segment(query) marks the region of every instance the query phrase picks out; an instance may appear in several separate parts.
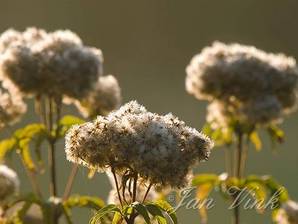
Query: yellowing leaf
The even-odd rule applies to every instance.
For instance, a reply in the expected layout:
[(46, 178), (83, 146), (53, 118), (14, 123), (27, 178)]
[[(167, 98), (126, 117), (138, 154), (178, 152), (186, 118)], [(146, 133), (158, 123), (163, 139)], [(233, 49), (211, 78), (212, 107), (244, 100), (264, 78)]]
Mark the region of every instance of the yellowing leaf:
[(259, 151), (261, 150), (262, 146), (262, 142), (257, 132), (255, 131), (251, 133), (249, 137), (250, 141), (254, 144), (256, 150)]
[(0, 161), (3, 161), (5, 158), (8, 152), (9, 152), (14, 149), (14, 148), (16, 145), (16, 140), (13, 138), (8, 138), (10, 139), (6, 139), (0, 142)]
[(213, 185), (210, 183), (206, 183), (197, 187), (197, 192), (196, 197), (199, 203), (200, 203), (198, 208), (202, 224), (203, 223), (207, 223), (207, 212), (204, 201), (209, 195), (213, 188)]

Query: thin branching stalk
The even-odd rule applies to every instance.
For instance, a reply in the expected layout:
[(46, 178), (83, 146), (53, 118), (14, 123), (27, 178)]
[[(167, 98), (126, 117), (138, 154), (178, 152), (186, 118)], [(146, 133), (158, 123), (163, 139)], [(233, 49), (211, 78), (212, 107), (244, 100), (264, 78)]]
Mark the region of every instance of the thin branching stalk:
[(121, 207), (123, 207), (123, 206), (122, 197), (121, 199), (119, 184), (117, 179), (116, 174), (113, 168), (111, 168), (111, 171), (113, 175), (116, 187), (117, 193)]
[(243, 151), (242, 155), (241, 166), (240, 170), (241, 176), (244, 176), (245, 175), (245, 171), (248, 154), (249, 146), (249, 139), (247, 135), (243, 137), (247, 137), (246, 138), (245, 144), (243, 144), (243, 148), (242, 152)]
[(70, 170), (70, 175), (69, 175), (67, 183), (64, 191), (63, 198), (65, 200), (70, 196), (72, 188), (73, 188), (74, 181), (78, 171), (78, 164), (74, 164), (72, 167), (71, 172)]
[(55, 197), (57, 196), (57, 192), (56, 173), (56, 168), (55, 149), (55, 140), (53, 136), (52, 138), (53, 127), (54, 117), (53, 119), (54, 113), (53, 102), (51, 98), (49, 97), (47, 100), (47, 111), (48, 129), (51, 134), (51, 139), (50, 137), (49, 141), (48, 162), (50, 174), (50, 192), (51, 196)]
[(22, 162), (22, 164), (27, 176), (28, 176), (29, 180), (31, 184), (31, 186), (35, 195), (39, 198), (42, 198), (42, 194), (41, 189), (37, 180), (36, 177), (35, 173), (27, 168), (22, 158), (20, 158)]
[(152, 186), (151, 182), (150, 185), (148, 187), (146, 192), (142, 201), (142, 203), (144, 203), (149, 193)]
[[(243, 134), (240, 130), (238, 133), (237, 131), (237, 161), (236, 176), (239, 180), (242, 176), (241, 169), (242, 165), (243, 147)], [(236, 193), (234, 198), (235, 202), (234, 200), (235, 205), (234, 210), (234, 224), (240, 224), (240, 207), (238, 202), (239, 202), (238, 194)]]

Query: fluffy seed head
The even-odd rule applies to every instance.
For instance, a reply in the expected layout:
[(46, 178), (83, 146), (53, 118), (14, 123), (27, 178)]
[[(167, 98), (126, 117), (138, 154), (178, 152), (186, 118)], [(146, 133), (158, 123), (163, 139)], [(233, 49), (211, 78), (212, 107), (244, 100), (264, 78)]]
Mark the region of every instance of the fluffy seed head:
[(144, 107), (133, 101), (123, 106), (117, 111), (111, 113), (106, 117), (99, 116), (95, 121), (73, 127), (68, 133), (66, 137), (66, 151), (67, 159), (73, 162), (82, 164), (91, 168), (103, 169), (111, 167), (120, 173), (125, 169), (129, 168), (134, 170), (141, 177), (150, 183), (165, 186), (180, 187), (186, 184), (186, 180), (191, 168), (198, 162), (205, 160), (209, 157), (212, 142), (205, 136), (196, 130), (185, 125), (185, 123), (171, 114), (164, 115), (164, 116), (148, 112)]
[(84, 117), (94, 117), (98, 115), (106, 115), (110, 112), (116, 109), (120, 106), (121, 100), (121, 90), (117, 80), (113, 75), (109, 75), (107, 76), (101, 76), (95, 86), (84, 99), (76, 102), (76, 106)]
[(264, 52), (253, 47), (236, 44), (227, 45), (216, 41), (211, 47), (206, 47), (200, 54), (195, 56), (187, 68), (186, 87), (187, 91), (198, 99), (213, 101), (217, 100), (233, 110), (232, 116), (239, 116), (243, 118), (249, 123), (255, 124), (258, 123), (264, 124), (280, 120), (284, 115), (289, 113), (296, 109), (297, 103), (297, 92), (298, 72), (295, 59), (281, 54), (273, 54)]
[(3, 87), (1, 88), (0, 89), (0, 129), (3, 128), (8, 125), (11, 125), (19, 120), (22, 115), (26, 112), (27, 108), (27, 107), (22, 98), (21, 95), (16, 88), (12, 85), (8, 86), (9, 85), (6, 85), (7, 89)]
[(14, 31), (8, 31), (0, 37), (0, 45), (4, 50), (0, 60), (1, 74), (2, 79), (10, 79), (24, 94), (31, 95), (40, 95), (44, 94), (59, 98), (66, 96), (71, 98), (80, 99), (84, 97), (93, 87), (101, 73), (103, 61), (101, 51), (97, 49), (85, 46), (77, 35), (68, 30), (62, 31), (58, 31), (51, 33), (47, 33), (43, 30), (31, 28), (21, 33)]
[(4, 165), (0, 165), (0, 202), (2, 203), (6, 201), (12, 196), (18, 192), (19, 188), (19, 180), (17, 174), (12, 170), (6, 166)]
[(292, 201), (287, 201), (289, 202), (284, 203), (281, 208), (278, 212), (275, 218), (275, 221), (279, 224), (298, 224), (298, 205), (296, 202)]

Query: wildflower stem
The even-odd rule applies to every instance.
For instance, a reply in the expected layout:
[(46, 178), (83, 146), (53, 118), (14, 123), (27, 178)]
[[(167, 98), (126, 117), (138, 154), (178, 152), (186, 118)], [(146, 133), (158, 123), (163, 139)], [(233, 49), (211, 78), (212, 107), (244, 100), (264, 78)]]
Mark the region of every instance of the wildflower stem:
[(36, 178), (36, 176), (34, 172), (29, 170), (24, 163), (23, 159), (21, 158), (20, 158), (21, 160), (26, 173), (30, 181), (33, 191), (38, 198), (42, 198), (42, 194), (40, 188), (40, 187)]
[[(243, 134), (240, 130), (239, 132), (237, 132), (238, 141), (237, 142), (237, 165), (236, 176), (239, 180), (242, 176), (241, 170), (243, 159)], [(237, 194), (238, 193), (236, 193), (234, 198), (235, 202), (234, 202), (236, 206), (235, 205), (234, 212), (234, 224), (239, 224), (240, 222), (240, 207), (238, 201), (239, 203), (239, 198)]]
[[(50, 193), (53, 197), (57, 196), (56, 176), (56, 170), (55, 151), (55, 138), (52, 136), (51, 137), (49, 140), (48, 162), (49, 166), (50, 174)], [(53, 113), (54, 115), (53, 107), (53, 103), (51, 98), (49, 97), (47, 100), (48, 106), (47, 111), (48, 129), (51, 134), (52, 135), (53, 127)]]
[(123, 207), (123, 205), (122, 198), (121, 198), (119, 185), (116, 175), (115, 171), (112, 167), (111, 170), (111, 171), (113, 175), (116, 187), (117, 193), (121, 207)]
[(72, 167), (67, 183), (65, 189), (63, 197), (64, 201), (65, 200), (69, 197), (73, 186), (74, 180), (77, 174), (78, 170), (78, 164), (74, 164)]
[(137, 185), (138, 177), (138, 173), (136, 173), (134, 177), (133, 188), (133, 199), (132, 197), (134, 203), (136, 201), (137, 193)]
[(146, 192), (142, 201), (142, 203), (144, 203), (149, 193), (152, 186), (151, 182), (150, 185), (148, 187)]

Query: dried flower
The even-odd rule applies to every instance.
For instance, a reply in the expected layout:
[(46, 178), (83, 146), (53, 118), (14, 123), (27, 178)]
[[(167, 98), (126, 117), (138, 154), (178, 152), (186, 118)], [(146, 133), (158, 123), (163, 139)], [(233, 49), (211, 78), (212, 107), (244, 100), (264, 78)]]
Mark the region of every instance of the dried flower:
[(79, 101), (76, 101), (76, 105), (79, 110), (84, 117), (94, 117), (98, 115), (106, 115), (110, 112), (116, 109), (120, 106), (121, 100), (121, 90), (117, 80), (113, 75), (109, 75), (107, 76), (101, 76), (95, 86), (93, 90), (90, 91), (86, 98)]
[(195, 56), (187, 67), (186, 88), (188, 92), (197, 98), (212, 101), (218, 101), (223, 104), (222, 108), (228, 109), (233, 117), (240, 118), (251, 124), (265, 124), (278, 121), (285, 115), (296, 109), (297, 103), (297, 92), (298, 72), (295, 59), (281, 54), (273, 54), (264, 52), (253, 47), (236, 44), (226, 45), (222, 43), (216, 42), (210, 47), (206, 47), (200, 54)]
[(280, 209), (275, 217), (275, 221), (279, 224), (298, 224), (298, 205), (296, 202), (292, 201), (288, 201), (288, 202), (283, 204), (281, 209)]
[(0, 202), (2, 203), (6, 201), (12, 196), (18, 192), (19, 188), (19, 180), (17, 174), (11, 169), (4, 165), (0, 165)]
[(4, 49), (1, 58), (1, 78), (11, 80), (24, 94), (35, 95), (40, 95), (44, 94), (54, 97), (60, 98), (64, 96), (79, 99), (83, 98), (93, 87), (101, 73), (102, 67), (102, 55), (100, 50), (83, 45), (81, 39), (75, 34), (68, 30), (62, 31), (58, 31), (51, 33), (47, 33), (43, 30), (31, 28), (21, 33), (14, 31), (8, 31), (0, 37), (0, 45)]
[(145, 181), (153, 184), (165, 186), (180, 187), (186, 184), (187, 175), (194, 164), (200, 161), (206, 160), (209, 156), (212, 143), (206, 136), (194, 129), (187, 126), (175, 116), (168, 114), (164, 116), (148, 112), (145, 108), (133, 100), (116, 111), (111, 113), (106, 117), (99, 116), (95, 121), (73, 127), (68, 133), (66, 137), (66, 151), (67, 159), (75, 163), (79, 163), (88, 167), (103, 170), (110, 167), (120, 173), (127, 168), (131, 169), (136, 173)]
[(6, 85), (7, 89), (3, 87), (1, 88), (0, 89), (0, 129), (8, 125), (10, 125), (18, 121), (22, 115), (26, 112), (27, 108), (26, 104), (24, 103), (22, 98), (20, 94), (16, 88), (12, 85), (8, 86), (9, 85)]

